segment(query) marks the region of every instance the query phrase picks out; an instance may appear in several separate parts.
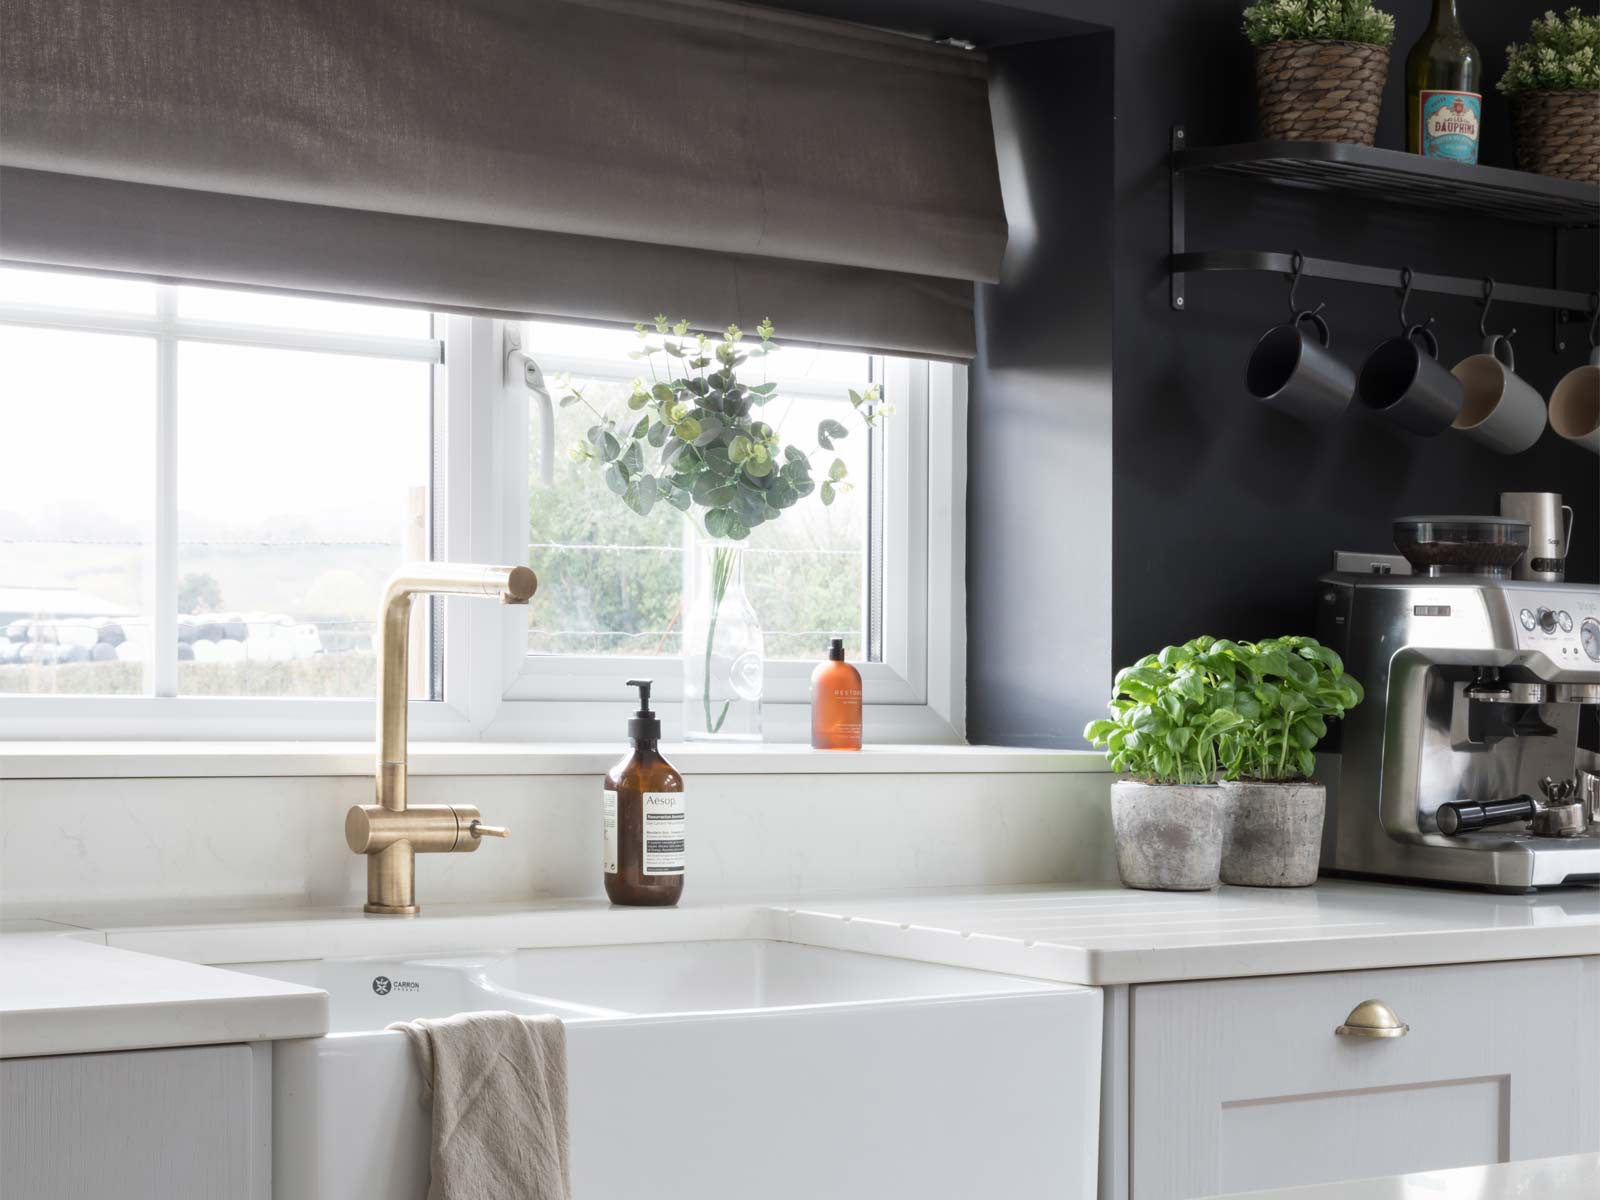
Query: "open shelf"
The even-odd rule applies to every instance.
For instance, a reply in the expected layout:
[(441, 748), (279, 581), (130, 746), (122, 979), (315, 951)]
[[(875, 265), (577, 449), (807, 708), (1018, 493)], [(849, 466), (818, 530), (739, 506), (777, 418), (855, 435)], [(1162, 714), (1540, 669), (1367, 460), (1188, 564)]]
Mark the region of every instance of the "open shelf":
[[(1405, 153), (1343, 143), (1276, 141), (1196, 148), (1188, 146), (1183, 126), (1172, 127), (1170, 147), (1170, 303), (1175, 310), (1185, 310), (1188, 274), (1218, 271), (1248, 271), (1288, 274), (1299, 264), (1299, 274), (1394, 289), (1404, 287), (1439, 294), (1482, 297), (1487, 282), (1482, 275), (1447, 275), (1415, 272), (1402, 264), (1379, 266), (1309, 257), (1290, 251), (1193, 251), (1187, 243), (1186, 178), (1207, 171), (1249, 176), (1291, 188), (1355, 196), (1390, 204), (1453, 210), (1550, 229), (1557, 281), (1569, 230), (1600, 226), (1600, 186), (1492, 167), (1459, 164)], [(1562, 325), (1589, 318), (1600, 297), (1571, 290), (1495, 280), (1494, 299), (1554, 309), (1554, 345), (1559, 352), (1567, 347)]]
[(1178, 172), (1209, 170), (1258, 177), (1286, 186), (1359, 195), (1395, 204), (1461, 209), (1528, 224), (1570, 227), (1593, 226), (1600, 222), (1600, 186), (1493, 167), (1460, 164), (1392, 150), (1330, 142), (1266, 141), (1253, 143), (1175, 150), (1172, 166)]

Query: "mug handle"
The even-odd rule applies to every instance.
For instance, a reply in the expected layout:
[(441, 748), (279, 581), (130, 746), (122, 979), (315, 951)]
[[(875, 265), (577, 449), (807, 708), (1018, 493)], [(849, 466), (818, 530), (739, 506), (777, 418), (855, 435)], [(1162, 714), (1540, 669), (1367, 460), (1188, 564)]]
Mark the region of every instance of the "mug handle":
[(1313, 323), (1317, 329), (1321, 345), (1325, 348), (1329, 347), (1331, 343), (1331, 334), (1327, 321), (1320, 314), (1319, 310), (1303, 310), (1296, 314), (1292, 322), (1295, 326), (1305, 322)]
[(1409, 340), (1415, 339), (1419, 335), (1425, 340), (1428, 354), (1437, 361), (1439, 353), (1439, 344), (1437, 338), (1425, 324), (1416, 324), (1407, 328), (1405, 336)]
[(1572, 506), (1562, 505), (1562, 510), (1565, 515), (1564, 525), (1565, 529), (1562, 551), (1563, 560), (1567, 557), (1570, 551), (1571, 537), (1575, 518)]
[[(1496, 334), (1486, 338), (1484, 345), (1484, 350), (1503, 364), (1508, 371), (1515, 372), (1515, 364), (1514, 349), (1510, 338), (1503, 334)], [(1503, 347), (1504, 355), (1500, 354)]]

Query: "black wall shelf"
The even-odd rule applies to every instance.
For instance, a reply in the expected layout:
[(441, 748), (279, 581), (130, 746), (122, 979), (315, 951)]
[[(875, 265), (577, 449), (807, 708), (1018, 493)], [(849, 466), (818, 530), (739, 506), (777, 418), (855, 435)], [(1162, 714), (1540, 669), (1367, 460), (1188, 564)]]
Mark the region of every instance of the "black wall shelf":
[[(1171, 142), (1171, 305), (1184, 311), (1186, 274), (1195, 272), (1248, 270), (1289, 274), (1294, 255), (1286, 252), (1192, 251), (1186, 245), (1184, 178), (1192, 172), (1213, 171), (1256, 177), (1280, 186), (1353, 195), (1401, 206), (1445, 207), (1553, 229), (1555, 264), (1559, 271), (1564, 231), (1600, 225), (1600, 187), (1499, 168), (1462, 165), (1394, 151), (1337, 143), (1309, 142), (1267, 142), (1199, 148), (1187, 147), (1183, 127), (1175, 126)], [(1581, 292), (1496, 281), (1495, 300), (1556, 309), (1557, 341), (1561, 342), (1560, 322), (1586, 320), (1596, 298)], [(1402, 266), (1380, 267), (1307, 257), (1303, 261), (1303, 275), (1400, 289)], [(1484, 278), (1416, 273), (1411, 278), (1414, 290), (1450, 295), (1482, 297)]]
[(1273, 141), (1192, 149), (1184, 148), (1181, 127), (1174, 135), (1173, 171), (1181, 173), (1210, 170), (1263, 178), (1280, 185), (1353, 194), (1398, 205), (1461, 209), (1527, 224), (1580, 227), (1600, 224), (1600, 186), (1493, 167), (1460, 164), (1396, 151), (1342, 143)]

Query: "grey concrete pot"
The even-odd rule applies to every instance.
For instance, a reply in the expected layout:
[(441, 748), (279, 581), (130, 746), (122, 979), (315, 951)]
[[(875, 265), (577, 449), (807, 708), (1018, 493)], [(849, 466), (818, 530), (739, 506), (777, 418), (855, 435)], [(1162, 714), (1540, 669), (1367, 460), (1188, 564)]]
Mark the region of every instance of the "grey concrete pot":
[(1111, 788), (1112, 815), (1119, 876), (1126, 887), (1155, 890), (1208, 890), (1217, 887), (1226, 827), (1227, 800), (1220, 786), (1153, 785), (1130, 781), (1116, 781)]
[(1234, 885), (1265, 887), (1303, 887), (1316, 882), (1325, 809), (1325, 787), (1319, 783), (1304, 781), (1280, 783), (1241, 781), (1221, 785), (1228, 802), (1227, 832), (1221, 867), (1221, 881)]

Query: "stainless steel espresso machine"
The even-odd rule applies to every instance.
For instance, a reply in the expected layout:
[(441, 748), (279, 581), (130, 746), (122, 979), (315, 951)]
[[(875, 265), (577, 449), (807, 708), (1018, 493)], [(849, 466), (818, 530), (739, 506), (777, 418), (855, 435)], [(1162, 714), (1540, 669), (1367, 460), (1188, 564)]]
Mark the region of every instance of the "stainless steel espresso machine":
[(1367, 694), (1324, 745), (1318, 774), (1329, 790), (1321, 866), (1327, 872), (1523, 891), (1546, 886), (1600, 884), (1600, 817), (1595, 808), (1600, 766), (1600, 586), (1514, 581), (1510, 570), (1527, 545), (1527, 522), (1495, 517), (1417, 517), (1395, 521), (1395, 540), (1404, 557), (1338, 553), (1333, 571), (1318, 580), (1318, 637), (1338, 651)]

